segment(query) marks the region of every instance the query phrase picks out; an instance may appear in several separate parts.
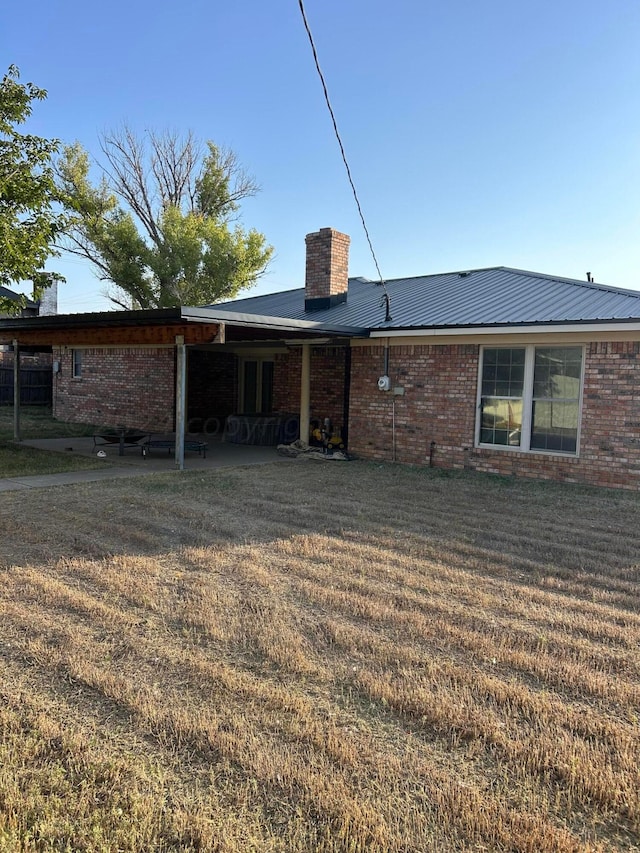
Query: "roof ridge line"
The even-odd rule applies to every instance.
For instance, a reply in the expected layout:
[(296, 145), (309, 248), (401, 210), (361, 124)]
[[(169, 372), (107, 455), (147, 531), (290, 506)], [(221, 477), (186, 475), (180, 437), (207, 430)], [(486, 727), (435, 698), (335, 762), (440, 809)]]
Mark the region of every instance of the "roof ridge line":
[[(396, 281), (407, 281), (415, 279), (420, 279), (460, 275), (463, 273), (468, 274), (493, 270), (509, 269), (503, 266), (490, 266), (481, 268), (464, 268), (457, 270), (452, 270), (444, 272), (430, 273), (419, 275), (399, 276), (385, 280), (386, 284)], [(365, 279), (361, 277), (356, 277), (357, 280), (361, 280), (375, 284), (379, 284), (377, 280)]]
[(613, 293), (640, 298), (640, 292), (633, 290), (595, 282), (591, 282), (568, 277), (549, 274), (509, 267), (501, 267), (501, 269), (517, 274), (551, 281), (555, 281), (572, 284), (579, 287)]

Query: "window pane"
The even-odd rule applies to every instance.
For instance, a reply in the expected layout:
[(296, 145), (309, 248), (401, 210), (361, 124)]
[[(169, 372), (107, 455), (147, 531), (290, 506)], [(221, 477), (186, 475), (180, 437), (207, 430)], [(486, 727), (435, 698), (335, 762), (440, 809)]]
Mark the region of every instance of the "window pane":
[(82, 373), (82, 350), (78, 349), (74, 349), (72, 352), (72, 375), (75, 379), (81, 377)]
[(522, 412), (523, 408), (522, 401), (517, 399), (506, 400), (493, 397), (487, 397), (481, 399), (481, 422), (480, 439), (481, 443), (516, 446), (520, 446), (521, 440)]
[(560, 452), (575, 453), (577, 448), (577, 440), (581, 370), (582, 364), (582, 349), (578, 347), (545, 347), (536, 349), (534, 371), (531, 448)]
[(576, 453), (577, 443), (578, 415), (578, 401), (555, 402), (551, 401), (533, 401), (533, 416), (531, 443), (531, 448), (572, 453)]
[(582, 350), (576, 347), (567, 348), (537, 348), (535, 354), (534, 380), (533, 393), (534, 398), (557, 399), (579, 399), (580, 387)]
[(523, 393), (524, 367), (525, 353), (524, 348), (503, 348), (499, 349), (485, 349), (483, 355), (482, 394), (488, 396), (500, 396), (521, 397)]
[(484, 361), (483, 365), (482, 384), (482, 396), (489, 396), (495, 393), (496, 372), (497, 368), (495, 364), (488, 364)]

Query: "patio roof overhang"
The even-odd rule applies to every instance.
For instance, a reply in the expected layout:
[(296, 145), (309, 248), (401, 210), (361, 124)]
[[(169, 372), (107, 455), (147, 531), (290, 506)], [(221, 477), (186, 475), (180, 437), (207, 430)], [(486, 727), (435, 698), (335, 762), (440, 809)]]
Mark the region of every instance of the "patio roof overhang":
[(22, 318), (0, 318), (0, 344), (13, 345), (18, 357), (14, 359), (14, 438), (20, 441), (20, 352), (25, 349), (50, 351), (52, 346), (73, 347), (110, 346), (155, 346), (176, 347), (176, 435), (175, 458), (177, 467), (184, 468), (184, 444), (186, 388), (186, 349), (190, 346), (224, 345), (227, 338), (227, 327), (236, 341), (275, 339), (289, 345), (302, 345), (301, 410), (301, 430), (308, 430), (310, 345), (338, 338), (368, 337), (368, 329), (302, 320), (237, 313), (211, 308), (181, 307), (132, 311), (118, 311)]
[(12, 317), (0, 319), (0, 343), (7, 345), (16, 341), (22, 346), (69, 346), (110, 344), (172, 344), (176, 335), (184, 334), (185, 323), (181, 317), (180, 309), (164, 309), (132, 311), (91, 312), (80, 314), (63, 314), (23, 318)]
[(366, 328), (278, 317), (258, 315), (227, 311), (214, 308), (182, 308), (182, 317), (193, 322), (216, 322), (231, 326), (255, 328), (284, 333), (298, 333), (303, 332), (315, 335), (337, 337), (367, 337), (370, 331)]
[(103, 345), (107, 344), (170, 345), (181, 335), (187, 345), (213, 343), (224, 339), (224, 327), (254, 329), (262, 336), (268, 331), (278, 338), (293, 336), (312, 339), (320, 337), (367, 337), (369, 331), (363, 328), (230, 312), (211, 308), (196, 308), (181, 306), (175, 308), (127, 311), (96, 312), (24, 318), (0, 318), (0, 344), (10, 344), (17, 340), (23, 346), (35, 347), (39, 345), (47, 348), (53, 345)]

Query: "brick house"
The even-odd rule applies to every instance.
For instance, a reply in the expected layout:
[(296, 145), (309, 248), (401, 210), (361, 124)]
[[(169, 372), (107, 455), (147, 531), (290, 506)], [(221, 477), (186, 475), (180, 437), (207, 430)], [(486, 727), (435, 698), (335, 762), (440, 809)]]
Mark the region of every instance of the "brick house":
[(307, 236), (305, 288), (208, 306), (0, 321), (0, 343), (50, 347), (54, 358), (54, 411), (60, 419), (158, 430), (181, 429), (210, 434), (225, 429), (232, 440), (277, 441), (287, 423), (304, 437), (327, 419), (354, 455), (364, 458), (635, 489), (640, 485), (640, 293), (596, 284), (501, 267), (391, 280), (382, 284), (348, 276), (348, 236), (328, 228)]

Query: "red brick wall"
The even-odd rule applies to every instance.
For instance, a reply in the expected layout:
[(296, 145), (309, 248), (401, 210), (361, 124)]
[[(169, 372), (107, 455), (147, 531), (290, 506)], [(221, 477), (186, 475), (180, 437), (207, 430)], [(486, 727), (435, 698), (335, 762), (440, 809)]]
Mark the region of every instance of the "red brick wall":
[(633, 489), (640, 487), (640, 342), (607, 342), (587, 344), (585, 354), (583, 401), (579, 457), (474, 448), (479, 345), (410, 345), (390, 348), (389, 372), (393, 386), (404, 386), (404, 396), (379, 392), (376, 379), (384, 372), (384, 347), (356, 347), (352, 352), (351, 400), (349, 434), (349, 449), (363, 458), (389, 460), (393, 459), (393, 427), (395, 398), (395, 460), (404, 463), (429, 464), (431, 441), (435, 442), (433, 464), (439, 468), (464, 468), (493, 473)]
[(352, 452), (371, 459), (392, 460), (394, 453), (394, 418), (395, 422), (395, 457), (397, 461), (423, 465), (428, 462), (431, 442), (435, 440), (438, 463), (445, 467), (461, 467), (464, 457), (462, 447), (473, 445), (477, 369), (479, 348), (475, 345), (435, 346), (406, 345), (390, 347), (388, 368), (393, 387), (405, 388), (402, 396), (378, 390), (377, 383), (385, 368), (383, 346), (352, 349), (351, 395), (349, 433), (349, 447)]
[[(344, 428), (344, 399), (346, 347), (312, 347), (311, 352), (310, 377), (310, 418), (322, 420), (329, 417), (335, 427)], [(276, 354), (274, 377), (274, 410), (280, 412), (299, 413), (300, 407), (301, 349), (296, 348), (285, 354)]]
[[(72, 378), (72, 349), (58, 350), (53, 356), (61, 362), (61, 370), (54, 378), (54, 415), (61, 420), (105, 426), (122, 426), (159, 431), (172, 430), (174, 419), (175, 356), (172, 348), (88, 348), (82, 348), (82, 377), (77, 379)], [(238, 376), (237, 357), (230, 353), (190, 350), (188, 356), (187, 418), (189, 431), (217, 432), (216, 424), (223, 428), (226, 416), (237, 411)], [(311, 353), (311, 418), (330, 418), (335, 426), (344, 427), (345, 347), (313, 347)], [(298, 414), (300, 398), (301, 350), (297, 347), (286, 354), (277, 354), (275, 358), (273, 410), (277, 412)]]
[(343, 428), (344, 412), (345, 354), (345, 347), (313, 347), (311, 353), (311, 363), (310, 416), (312, 420), (330, 418), (334, 426)]
[(301, 370), (301, 348), (291, 349), (287, 354), (281, 353), (275, 355), (274, 373), (273, 406), (274, 411), (286, 413), (299, 413)]
[(61, 370), (54, 378), (54, 416), (60, 420), (109, 427), (122, 426), (158, 432), (173, 430), (175, 415), (175, 354), (173, 348), (148, 347), (144, 348), (82, 348), (82, 378), (72, 378), (72, 349), (54, 351), (54, 359), (60, 360)]
[[(394, 458), (399, 462), (428, 465), (433, 441), (433, 465), (445, 468), (466, 468), (493, 473), (635, 489), (640, 486), (640, 341), (592, 343), (586, 346), (579, 457), (474, 448), (479, 346), (475, 344), (391, 346), (389, 352), (389, 373), (394, 387), (403, 387), (403, 396), (377, 390), (377, 378), (385, 371), (383, 346), (352, 348), (349, 450), (364, 458), (387, 460)], [(175, 368), (173, 348), (84, 348), (82, 379), (71, 379), (71, 350), (53, 353), (63, 367), (54, 380), (54, 413), (59, 419), (96, 425), (138, 427), (156, 431), (173, 429)], [(341, 347), (313, 347), (311, 357), (311, 419), (330, 417), (336, 426), (343, 426), (343, 395), (345, 384), (345, 349)], [(301, 351), (293, 348), (289, 353), (275, 356), (274, 411), (299, 412)], [(236, 376), (224, 369), (228, 403), (235, 407)]]

